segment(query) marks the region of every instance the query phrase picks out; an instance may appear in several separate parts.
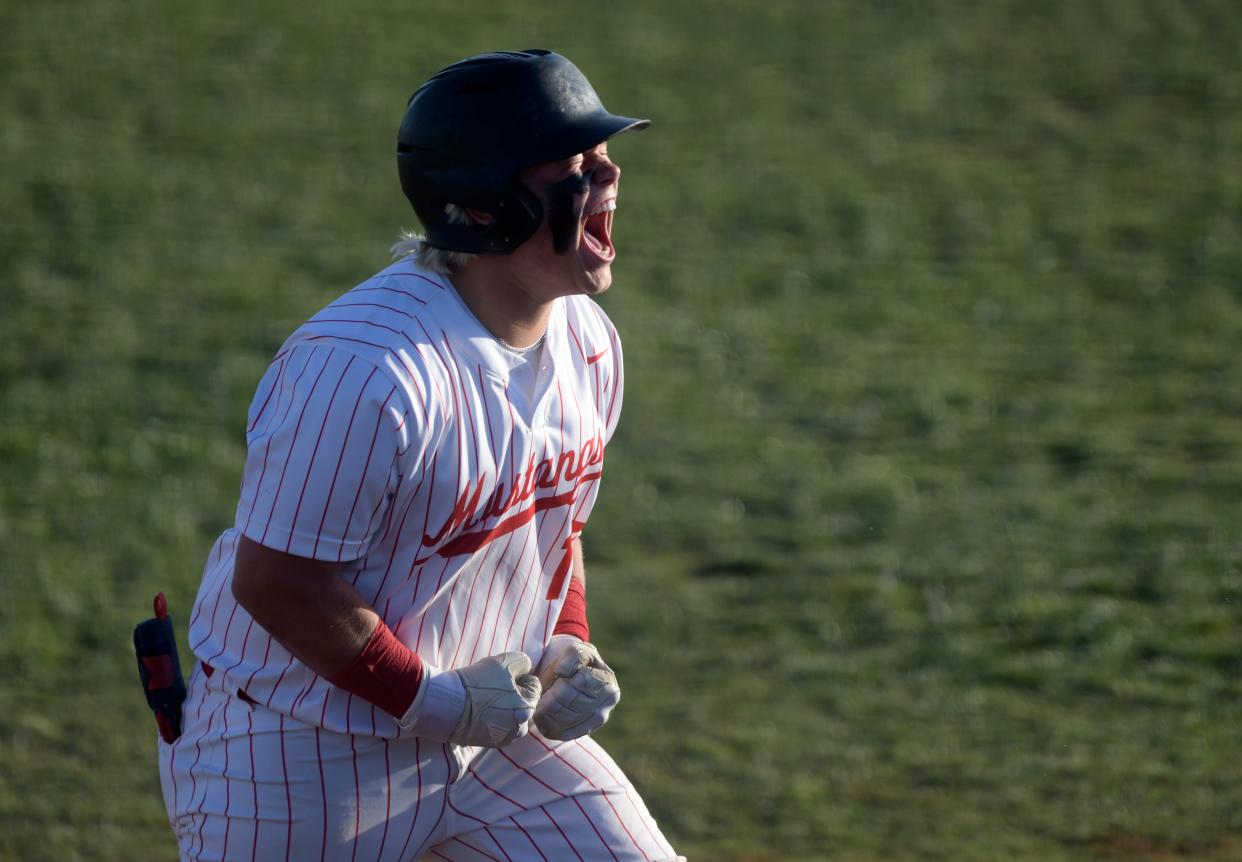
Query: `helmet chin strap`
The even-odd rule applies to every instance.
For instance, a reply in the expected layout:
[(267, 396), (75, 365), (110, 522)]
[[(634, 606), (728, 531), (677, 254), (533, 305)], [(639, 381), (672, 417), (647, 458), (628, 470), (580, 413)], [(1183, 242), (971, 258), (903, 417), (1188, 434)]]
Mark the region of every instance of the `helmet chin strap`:
[(548, 222), (553, 241), (554, 249), (557, 254), (564, 254), (569, 250), (576, 236), (588, 195), (594, 168), (580, 173), (576, 173), (548, 187)]

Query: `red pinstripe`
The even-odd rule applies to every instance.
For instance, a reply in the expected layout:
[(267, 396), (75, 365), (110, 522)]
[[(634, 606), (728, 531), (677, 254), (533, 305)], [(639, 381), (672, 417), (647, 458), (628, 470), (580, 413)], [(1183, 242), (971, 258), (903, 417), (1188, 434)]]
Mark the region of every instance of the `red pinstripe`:
[(495, 749), (499, 754), (519, 771), (562, 799), (568, 798), (567, 794), (555, 788), (537, 776), (527, 768), (520, 764), (502, 749)]
[[(316, 537), (312, 550), (311, 557), (317, 558), (318, 546), (322, 536), (323, 529), (335, 490), (340, 471), (348, 446), (348, 442), (357, 418), (363, 395), (378, 369), (372, 368), (366, 379), (359, 388), (358, 396), (353, 407), (341, 444), (340, 450), (329, 487), (325, 496), (324, 509), (316, 533)], [(372, 451), (369, 451), (366, 463), (360, 475), (359, 489), (360, 491), (370, 463)], [(342, 382), (352, 362), (353, 356), (342, 373)], [(331, 409), (331, 402), (325, 414), (325, 424)], [(395, 385), (390, 391), (388, 398), (396, 391)], [(352, 507), (351, 518), (345, 522), (347, 529), (352, 519)], [(334, 390), (333, 400), (337, 394)], [(338, 550), (338, 560), (341, 555)], [(296, 524), (296, 515), (293, 523)], [(380, 409), (382, 415), (383, 405)], [(317, 440), (316, 449), (319, 444)]]
[[(293, 441), (290, 445), (291, 452), (301, 431), (301, 425), (309, 405), (312, 399), (328, 363), (326, 358), (311, 386), (311, 391), (303, 402), (293, 433)], [(272, 500), (272, 507), (269, 512), (268, 519), (258, 543), (266, 545), (266, 537), (272, 521), (276, 506), (280, 499), (290, 458), (286, 458), (281, 471), (281, 476)]]
[[(476, 560), (473, 565), (474, 569), (474, 575), (466, 599), (466, 607), (460, 628), (464, 630), (468, 628), (469, 615), (473, 606), (475, 590), (486, 561), (492, 550), (489, 548), (484, 554), (483, 559)], [(453, 654), (445, 665), (450, 668), (457, 667), (457, 660), (465, 638), (458, 638)], [(449, 601), (445, 603), (445, 624), (441, 624), (443, 629), (446, 625), (448, 615), (452, 602), (452, 592), (450, 592)], [(464, 580), (462, 575), (465, 569), (464, 565), (458, 572), (455, 581), (454, 588)]]
[[(443, 340), (443, 345), (451, 360), (457, 387), (461, 393), (463, 401), (468, 401), (469, 394), (466, 389), (465, 380), (466, 375), (463, 374), (463, 367), (453, 351), (447, 333), (442, 330)], [(467, 410), (466, 414), (475, 443), (476, 463), (477, 465), (478, 444), (473, 411)]]
[(386, 783), (385, 796), (386, 810), (380, 844), (376, 857), (376, 862), (381, 862), (392, 812), (391, 804), (392, 800), (392, 777), (389, 756), (389, 740), (383, 740)]
[(179, 802), (180, 790), (180, 782), (176, 780), (176, 758), (178, 747), (174, 746), (170, 752), (169, 761), (169, 768), (170, 782), (173, 788), (173, 810), (176, 811), (180, 810)]
[[(478, 651), (482, 633), (487, 623), (496, 581), (503, 571), (500, 562), (504, 560), (512, 543), (515, 533), (511, 533), (500, 550), (495, 553), (496, 560), (495, 564), (489, 566), (491, 572), (485, 594), (486, 598), (484, 605), (479, 615), (479, 624), (475, 626), (475, 639), (467, 654), (467, 664), (486, 656)], [(480, 563), (481, 569), (484, 564)]]
[[(205, 578), (212, 577), (216, 565), (223, 558), (223, 548), (226, 541), (226, 533), (216, 541), (211, 550), (207, 561), (204, 567)], [(194, 627), (200, 617), (205, 603), (195, 601), (190, 621), (190, 628)], [(220, 596), (217, 592), (217, 607)]]
[(339, 689), (332, 689), (331, 693), (335, 695), (339, 698), (344, 698), (345, 733), (351, 735), (354, 733), (353, 722), (353, 717), (354, 693)]
[(355, 821), (351, 854), (351, 862), (356, 859), (358, 840), (358, 834), (360, 830), (361, 808), (360, 783), (357, 758), (356, 737), (349, 735), (350, 747), (352, 752), (355, 804)]
[[(617, 397), (621, 388), (619, 364), (614, 360), (613, 373), (610, 380), (611, 384), (611, 393), (607, 415), (609, 428), (614, 428), (616, 424)], [(619, 356), (620, 350), (619, 340), (614, 333), (609, 336), (615, 357)]]
[(568, 315), (566, 317), (566, 327), (569, 334), (577, 347), (582, 359), (585, 361), (587, 357), (587, 353), (583, 346), (582, 342), (579, 338)]
[(517, 828), (523, 833), (544, 862), (548, 862), (547, 857), (543, 854), (541, 850), (529, 833), (513, 815), (509, 818)]
[[(453, 374), (448, 363), (441, 354), (421, 320), (416, 320), (417, 323), (427, 337), (429, 344), (443, 367), (453, 395), (453, 403), (454, 417), (460, 416), (460, 408), (457, 396), (457, 388), (452, 384)], [(465, 459), (465, 452), (462, 437), (464, 431), (458, 422), (457, 442), (458, 446), (457, 456), (458, 474), (456, 488), (462, 487), (464, 481)], [(421, 639), (426, 616), (425, 611), (420, 620), (418, 636), (416, 642), (416, 652), (421, 643)], [(434, 595), (438, 593), (442, 585), (444, 576), (447, 572), (448, 564), (446, 560), (439, 577)], [(436, 653), (439, 653), (439, 636), (437, 635)], [(445, 619), (447, 619), (447, 602)], [(428, 506), (428, 516), (430, 512), (430, 506)]]
[(404, 860), (411, 839), (414, 833), (421, 810), (422, 792), (421, 743), (417, 736), (414, 740), (415, 748), (415, 762), (420, 765), (416, 772), (418, 783), (417, 792), (415, 798), (415, 810), (410, 824), (410, 828), (398, 859)]
[[(481, 459), (477, 429), (474, 422), (472, 411), (466, 410), (469, 421), (471, 438), (473, 445), (475, 474), (480, 470)], [(466, 390), (462, 369), (446, 340), (445, 347), (457, 370), (457, 386), (461, 393), (463, 402), (469, 403), (469, 394)], [(464, 567), (456, 572), (454, 585), (445, 604), (444, 615), (440, 630), (445, 629), (457, 586), (463, 582)], [(475, 574), (468, 594), (466, 610), (463, 615), (463, 621), (468, 620), (473, 600), (475, 586), (482, 569), (482, 561), (477, 561), (475, 568)], [(461, 644), (460, 638), (453, 656), (448, 663), (448, 667), (456, 667), (456, 660)], [(463, 446), (462, 454), (468, 450)]]
[[(582, 745), (576, 745), (576, 749), (584, 753), (597, 763), (604, 772), (616, 785), (623, 788), (627, 799), (637, 814), (640, 821), (658, 848), (662, 843), (652, 830), (644, 813), (632, 796), (627, 783), (613, 773), (604, 762), (599, 759), (590, 749)], [(663, 849), (670, 853), (674, 853), (673, 848), (665, 842)]]
[[(508, 409), (511, 434), (515, 432), (517, 420), (514, 414), (513, 403), (509, 391), (508, 383), (505, 382), (505, 401)], [(518, 572), (523, 567), (515, 565), (507, 580), (501, 596), (501, 607), (503, 607), (509, 588)], [(516, 460), (510, 459), (510, 482), (511, 486), (517, 483), (517, 469)], [(526, 557), (526, 549), (530, 542), (530, 531), (527, 531), (519, 555), (519, 563)], [(493, 634), (489, 642), (489, 648), (495, 648), (495, 637), (499, 629), (499, 617), (493, 622)], [(516, 611), (507, 630), (503, 643), (509, 643), (513, 625), (516, 620)]]
[[(539, 532), (543, 525), (542, 519), (534, 531), (536, 535), (536, 543), (531, 553), (539, 560), (540, 565), (531, 567), (527, 577), (522, 586), (522, 593), (528, 595), (528, 610), (520, 642), (525, 643), (535, 608), (541, 601), (531, 589), (532, 582), (537, 583), (542, 579), (547, 563), (537, 537)], [(543, 443), (538, 451), (545, 456), (549, 450), (548, 434), (545, 430)], [(514, 613), (513, 624), (515, 624), (517, 616), (520, 612), (520, 606)], [(532, 453), (532, 461), (535, 459)]]
[(247, 433), (253, 432), (259, 421), (262, 417), (270, 401), (272, 396), (277, 390), (277, 381), (282, 380), (282, 373), (284, 362), (281, 360), (275, 372), (272, 385), (263, 404), (255, 415), (253, 420), (247, 429)]
[[(435, 341), (429, 333), (421, 318), (416, 317), (415, 322), (427, 338), (426, 346), (434, 353), (444, 371), (445, 381), (449, 383), (451, 389), (452, 372), (443, 356), (435, 345)], [(442, 405), (447, 409), (448, 405), (448, 399), (439, 381), (435, 381)], [(453, 391), (454, 397), (453, 401), (454, 413), (454, 418), (458, 415), (455, 389)], [(414, 346), (419, 355), (423, 355), (421, 346), (417, 345), (411, 339), (410, 344)]]
[[(361, 472), (358, 487), (345, 522), (346, 525), (352, 524), (355, 511), (365, 483), (364, 477), (367, 475), (387, 406), (396, 390), (394, 386), (378, 411), (376, 417), (376, 423), (366, 461)], [(343, 443), (341, 453), (333, 479), (332, 485), (334, 489), (346, 448), (345, 444), (348, 440), (348, 432)], [(327, 514), (332, 495), (332, 490), (330, 489), (319, 529), (321, 533)], [(359, 394), (359, 404), (361, 400), (362, 392), (367, 385), (365, 382)], [(338, 549), (337, 561), (341, 561), (341, 550)], [(359, 406), (357, 402), (354, 409), (356, 414)], [(354, 420), (351, 416), (351, 428)], [(377, 509), (381, 503), (377, 501)], [(368, 529), (371, 524), (368, 520)], [(384, 498), (381, 494), (380, 501)], [(370, 376), (366, 382), (370, 382)], [(372, 374), (376, 373), (374, 368)], [(316, 549), (318, 541), (317, 536)]]
[[(565, 521), (557, 535), (564, 534), (566, 524), (570, 525), (570, 537), (564, 545), (565, 561), (569, 563), (569, 574), (572, 578), (572, 519), (574, 508), (572, 503), (567, 507)], [(559, 409), (558, 414), (559, 440), (564, 441), (565, 403), (564, 395), (559, 378), (556, 382)], [(583, 453), (585, 446), (585, 428), (580, 405), (577, 401), (577, 396), (574, 392), (574, 399), (579, 413), (577, 451)], [(543, 636), (544, 644), (549, 641), (554, 618), (549, 605), (546, 609)], [(563, 590), (556, 590), (557, 598), (563, 600)], [(554, 576), (550, 591), (556, 586), (556, 577)], [(581, 483), (577, 483), (574, 489), (575, 496)], [(557, 566), (557, 576), (560, 576), (560, 565)]]
[(316, 726), (315, 731), (317, 760), (322, 797), (323, 834), (321, 846), (321, 853), (320, 862), (325, 862), (326, 858), (327, 834), (329, 821), (327, 800), (326, 781), (324, 772), (320, 728)]
[[(270, 439), (264, 441), (263, 461), (261, 466), (259, 478), (256, 483), (256, 489), (263, 487), (263, 481), (266, 475), (270, 445)], [(248, 534), (251, 521), (254, 515), (255, 509), (259, 501), (256, 498), (251, 504), (246, 523), (242, 531), (243, 534)]]
[[(287, 361), (281, 360), (277, 379), (273, 384), (276, 389), (276, 404), (268, 422), (264, 427), (264, 435), (269, 430), (274, 422), (283, 421), (276, 419), (275, 415), (281, 404), (285, 405), (284, 415), (287, 416), (292, 401), (286, 401), (285, 394), (290, 388), (289, 372), (293, 362), (293, 355), (294, 351), (291, 349), (282, 354)], [(313, 355), (313, 351), (306, 359), (297, 375), (293, 380), (292, 389), (296, 392), (296, 386)], [(278, 381), (279, 386), (275, 387)]]
[[(456, 389), (453, 383), (453, 370), (436, 345), (436, 340), (429, 333), (421, 318), (416, 317), (415, 322), (427, 339), (425, 346), (429, 348), (435, 356), (444, 372), (444, 379), (453, 395), (454, 419), (459, 416), (458, 403), (456, 397)], [(441, 399), (441, 403), (447, 408), (449, 399), (437, 380), (437, 386)], [(417, 345), (405, 335), (407, 341), (422, 355), (422, 345)], [(447, 338), (442, 329), (441, 334)]]
[[(377, 501), (367, 522), (365, 533), (368, 535), (374, 535), (372, 528), (376, 517), (385, 501), (382, 494)], [(382, 543), (387, 537), (392, 523), (395, 507), (390, 506), (385, 517), (385, 525), (380, 535), (379, 542)], [(390, 473), (395, 467), (400, 456), (399, 452), (394, 457), (388, 468)], [(400, 486), (401, 480), (399, 476), (398, 481), (398, 486)], [(394, 500), (397, 494), (394, 491)], [(422, 481), (420, 477), (420, 486)]]
[[(531, 739), (562, 763), (600, 794), (614, 814), (618, 823), (629, 838), (636, 850), (647, 859), (647, 855), (643, 850), (628, 828), (625, 821), (613, 805), (607, 794), (583, 772), (575, 767), (563, 754), (561, 750), (571, 743), (556, 747), (550, 746), (537, 736), (531, 734)], [(607, 770), (602, 762), (595, 759), (618, 787), (625, 787), (624, 783)], [(574, 745), (575, 750), (589, 752), (583, 745)], [(642, 816), (642, 812), (636, 808), (640, 821), (646, 823), (646, 818)]]
[[(441, 794), (442, 800), (440, 813), (432, 829), (426, 834), (431, 835), (435, 833), (447, 812), (448, 802), (448, 785), (452, 783), (454, 779), (454, 773), (447, 746), (442, 746), (440, 750), (445, 762), (446, 773), (446, 781), (445, 792)], [(421, 795), (421, 770), (420, 772), (420, 797)]]
[[(315, 325), (332, 324), (347, 324), (374, 328), (393, 333), (404, 338), (408, 341), (408, 336), (400, 329), (379, 323), (373, 320), (345, 318), (338, 318), (317, 316), (311, 320)], [(407, 315), (413, 320), (418, 319), (412, 315)], [(331, 308), (340, 307), (335, 305)]]
[(472, 845), (459, 836), (455, 836), (453, 840), (479, 855), (484, 857), (492, 862), (501, 862), (501, 860), (494, 856)]
[[(270, 707), (275, 699), (280, 687), (284, 680), (287, 673), (293, 667), (294, 659), (293, 655), (289, 654), (286, 662), (271, 689), (263, 699), (264, 705)], [(241, 688), (252, 696), (253, 681), (257, 668)], [(269, 634), (269, 650), (272, 640)], [(265, 655), (264, 668), (268, 661)], [(312, 672), (307, 668), (308, 674)]]
[(523, 804), (512, 798), (488, 784), (478, 773), (472, 765), (467, 771), (481, 786), (498, 797), (515, 806), (520, 812), (528, 810)]
[[(385, 568), (384, 574), (374, 596), (370, 599), (372, 604), (383, 594), (395, 561), (398, 545), (394, 541), (389, 556), (389, 560)], [(403, 530), (406, 519), (412, 509), (413, 501), (419, 498), (419, 494), (426, 474), (424, 469), (424, 476), (415, 488), (406, 505), (398, 531)]]
[(361, 307), (378, 308), (383, 310), (412, 320), (414, 316), (393, 306), (377, 303), (359, 302), (355, 303), (339, 302), (332, 303), (332, 308), (352, 308)]
[[(620, 862), (615, 853), (594, 822), (583, 807), (580, 801), (577, 797), (572, 797), (572, 800), (581, 813), (584, 818), (600, 840), (601, 843), (613, 858), (614, 862)], [(641, 848), (638, 852), (642, 853)], [(631, 835), (631, 842), (633, 840)]]
[[(569, 387), (577, 415), (577, 426), (579, 430), (576, 450), (581, 454), (585, 449), (586, 441), (595, 437), (597, 431), (593, 424), (588, 423), (575, 387)], [(559, 611), (560, 605), (556, 606), (557, 614), (552, 613), (553, 608), (549, 607), (546, 614), (543, 639), (545, 643), (549, 640), (551, 627)], [(561, 406), (560, 422), (562, 438), (564, 434), (565, 402), (558, 378), (558, 399)], [(571, 505), (566, 515), (570, 528), (570, 537), (581, 528), (576, 526), (574, 519), (576, 505)], [(571, 565), (570, 574), (572, 577), (572, 544), (567, 542), (566, 551)], [(575, 498), (579, 488), (591, 477), (585, 476), (585, 470), (581, 480), (574, 488)], [(557, 594), (563, 603), (564, 591), (556, 590)], [(603, 457), (602, 450), (599, 456)]]
[[(469, 403), (469, 394), (466, 389), (463, 369), (452, 350), (447, 334), (442, 331), (444, 348), (452, 361), (456, 379), (456, 388), (454, 392), (455, 408), (458, 389), (461, 393), (462, 403)], [(478, 435), (472, 410), (466, 410), (474, 453), (474, 471), (477, 475), (481, 465)], [(444, 608), (444, 615), (441, 626), (441, 631), (445, 630), (457, 585), (461, 583), (463, 579), (459, 570), (455, 577), (454, 587), (450, 592)], [(473, 600), (474, 588), (481, 568), (476, 568), (475, 578), (467, 598), (467, 606), (463, 616), (463, 621), (468, 619)], [(459, 450), (459, 466), (461, 466), (468, 450), (464, 443)], [(449, 663), (450, 667), (454, 666), (457, 654), (455, 650), (453, 659)], [(463, 435), (466, 429), (458, 423)]]
[[(195, 758), (188, 771), (191, 779), (191, 788), (187, 808), (192, 809), (197, 805), (201, 806), (206, 799), (207, 787), (203, 788), (203, 800), (196, 804), (197, 788), (197, 779), (196, 772), (201, 761), (202, 755), (201, 741), (204, 735), (210, 735), (216, 717), (223, 707), (223, 702), (209, 714), (206, 730), (195, 741)], [(197, 836), (199, 843), (199, 854), (203, 849), (203, 838), (201, 831)]]
[[(228, 859), (228, 847), (230, 836), (230, 829), (233, 821), (231, 809), (232, 805), (231, 796), (231, 782), (228, 778), (229, 774), (228, 717), (226, 710), (223, 723), (224, 749), (225, 753), (224, 764), (225, 788), (225, 804), (224, 808), (226, 820), (222, 859)], [(251, 726), (249, 712), (247, 715), (248, 734)]]
[[(273, 639), (265, 630), (260, 629), (267, 642), (263, 660), (259, 667), (265, 667), (269, 660)], [(240, 686), (241, 690), (249, 692), (253, 685), (254, 678), (259, 668), (258, 667), (249, 674), (246, 681)], [(242, 658), (233, 666), (236, 667), (244, 658), (245, 652), (243, 647)], [(285, 671), (283, 669), (281, 675), (278, 679), (277, 686), (283, 677)], [(292, 664), (292, 656), (287, 663), (285, 670)], [(231, 671), (234, 667), (229, 667), (226, 672)], [(267, 700), (270, 702), (270, 695)], [(247, 636), (249, 636), (249, 630)]]
[(291, 791), (289, 781), (285, 745), (285, 715), (279, 714), (279, 730), (282, 776), (285, 788), (287, 810), (286, 833), (286, 842), (285, 861), (289, 862), (290, 858), (292, 838), (292, 827), (293, 819), (292, 810)]
[[(510, 587), (515, 581), (516, 576), (524, 567), (519, 563), (527, 556), (527, 548), (530, 547), (532, 531), (525, 531), (523, 543), (518, 556), (519, 564), (513, 566), (501, 595), (500, 607), (504, 607), (504, 603)], [(496, 636), (499, 630), (499, 615), (493, 620), (493, 633), (489, 643), (489, 651), (493, 651), (497, 648), (496, 643)], [(506, 633), (503, 644), (509, 644), (513, 624), (516, 620), (517, 610)], [(537, 548), (530, 553), (537, 555)]]
[[(228, 633), (232, 626), (235, 615), (238, 608), (238, 604), (234, 603), (230, 612), (228, 620), (225, 627), (225, 638), (222, 640), (220, 649), (214, 655), (203, 660), (205, 663), (210, 665), (223, 654), (225, 648), (224, 644), (228, 643)], [(214, 617), (213, 620), (213, 628), (205, 640), (209, 638), (211, 634), (214, 634)]]
[(255, 821), (252, 837), (252, 862), (257, 856), (258, 835), (260, 824), (257, 789), (258, 785), (256, 761), (254, 754), (254, 734), (250, 731), (248, 738), (251, 766), (252, 801)]
[(394, 272), (388, 273), (388, 277), (405, 277), (414, 278), (431, 285), (440, 290), (445, 290), (446, 286), (438, 282), (419, 273), (405, 272)]
[[(414, 594), (416, 600), (421, 586), (422, 568), (423, 561), (414, 560), (411, 564), (406, 577), (407, 583), (412, 577), (414, 580)], [(430, 477), (431, 488), (436, 487), (436, 475), (439, 458), (431, 460)], [(429, 525), (431, 506), (429, 501), (424, 510), (423, 536), (425, 535)], [(407, 516), (414, 503), (418, 499), (417, 495), (412, 495), (407, 508)], [(404, 516), (402, 524), (404, 527)], [(417, 568), (417, 576), (415, 573)]]
[(296, 714), (303, 701), (308, 698), (322, 678), (316, 673), (308, 669), (307, 674), (308, 679), (293, 700), (289, 708), (290, 714)]
[[(268, 455), (270, 450), (271, 437), (267, 436), (273, 426), (269, 424), (265, 429), (264, 434), (265, 438), (263, 442), (263, 461), (259, 477), (255, 487), (261, 488), (266, 475)], [(320, 348), (314, 346), (290, 388), (295, 392), (302, 378)], [(256, 510), (252, 505), (242, 532), (248, 534), (251, 521)], [(286, 407), (284, 416), (279, 420), (277, 424), (285, 421), (292, 408), (292, 397)], [(282, 374), (281, 379), (282, 398), (286, 376)]]
[[(460, 809), (452, 802), (450, 797), (447, 801), (448, 808), (457, 814), (461, 816), (474, 821), (483, 826), (487, 826), (488, 822), (474, 815)], [(448, 794), (446, 794), (447, 799)]]
[[(286, 554), (290, 551), (296, 531), (301, 509), (310, 477), (315, 468), (326, 427), (342, 383), (356, 357), (350, 355), (332, 392), (327, 405), (324, 409), (323, 416), (310, 456), (307, 460), (302, 484), (293, 516), (289, 523), (289, 537), (286, 543)], [(328, 364), (326, 361), (324, 367), (317, 378), (307, 399), (308, 405)], [(294, 434), (294, 441), (290, 446), (290, 456), (296, 445), (301, 426), (301, 416)], [(270, 518), (275, 516), (275, 500)], [(285, 468), (286, 470), (290, 459), (286, 458)], [(302, 416), (305, 415), (306, 406), (304, 404)], [(282, 469), (282, 485), (284, 476)], [(279, 488), (276, 496), (279, 497)]]
[[(373, 348), (396, 360), (410, 376), (410, 380), (414, 385), (419, 394), (419, 400), (412, 402), (423, 408), (424, 419), (429, 415), (429, 406), (427, 402), (427, 395), (423, 391), (418, 379), (416, 372), (400, 355), (386, 345), (343, 335), (323, 335), (308, 335), (304, 337), (304, 341), (324, 341), (341, 342), (357, 344)], [(419, 352), (417, 346), (410, 341), (411, 346), (415, 348), (415, 352)]]
[[(452, 383), (452, 372), (447, 362), (436, 348), (430, 335), (420, 320), (416, 321), (427, 337), (432, 349), (444, 369), (453, 397), (454, 416), (459, 415), (459, 403), (457, 399), (457, 388)], [(459, 431), (457, 435), (458, 450), (457, 455), (458, 472), (457, 487), (461, 487), (464, 480), (464, 445), (461, 439), (463, 431)], [(441, 569), (433, 596), (439, 593), (449, 566), (447, 559)], [(423, 627), (426, 620), (426, 612), (420, 615), (420, 621), (415, 650), (417, 652), (421, 646)], [(422, 572), (420, 567), (415, 595), (417, 599)], [(439, 459), (437, 457), (432, 463), (433, 475), (432, 484), (434, 488), (434, 471)], [(429, 504), (425, 514), (425, 524), (429, 522), (430, 508)], [(439, 652), (439, 636), (437, 635), (436, 651)]]
[[(207, 640), (214, 628), (215, 617), (218, 612), (220, 599), (223, 592), (222, 590), (217, 590), (212, 613), (212, 624), (209, 628), (208, 633), (196, 643), (191, 643), (191, 651), (195, 652), (200, 645)], [(191, 628), (193, 628), (198, 618), (203, 605), (196, 602), (193, 616), (191, 622)], [(232, 537), (233, 545), (233, 550), (230, 555), (235, 554), (237, 544), (239, 540), (238, 536)], [(223, 539), (216, 545), (223, 549)], [(221, 552), (221, 559), (223, 556), (223, 552)]]
[(484, 831), (492, 841), (504, 857), (507, 862), (514, 862), (507, 853), (504, 848), (494, 835), (489, 827), (485, 827)]
[[(486, 601), (480, 614), (481, 624), (476, 627), (475, 639), (468, 653), (471, 662), (481, 657), (477, 649), (487, 619), (496, 580), (500, 572), (500, 566), (491, 566), (491, 573), (486, 592)], [(487, 439), (492, 463), (499, 473), (500, 458), (494, 436), (487, 399), (481, 399), (487, 428)], [(512, 543), (513, 535), (511, 533), (503, 548), (497, 556), (498, 563), (505, 558)], [(476, 364), (480, 392), (485, 388), (481, 364)], [(510, 463), (511, 487), (513, 482), (513, 468), (512, 459), (508, 459)], [(456, 652), (450, 665), (455, 667)], [(457, 646), (460, 650), (461, 640)]]
[(371, 287), (356, 287), (350, 293), (376, 292), (383, 291), (395, 293), (408, 297), (421, 305), (425, 306), (427, 302), (414, 294), (407, 291), (381, 285)]
[(561, 835), (571, 850), (580, 862), (585, 862), (575, 846), (544, 806), (539, 806), (539, 808)]
[[(427, 615), (424, 611), (420, 616), (419, 626), (416, 638), (414, 652), (420, 652), (423, 632)], [(446, 558), (443, 563), (437, 582), (436, 588), (432, 592), (433, 597), (437, 594), (443, 584), (443, 580), (449, 566), (449, 562)], [(419, 569), (419, 578), (421, 579), (423, 568)], [(437, 639), (436, 651), (438, 652), (438, 634)], [(418, 592), (416, 592), (415, 596), (417, 601)]]

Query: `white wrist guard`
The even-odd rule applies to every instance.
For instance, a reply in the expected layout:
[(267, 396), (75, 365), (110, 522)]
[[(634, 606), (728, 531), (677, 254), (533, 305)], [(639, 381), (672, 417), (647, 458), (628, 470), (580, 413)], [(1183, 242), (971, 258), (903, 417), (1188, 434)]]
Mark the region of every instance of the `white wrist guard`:
[(414, 700), (399, 723), (402, 730), (408, 730), (421, 737), (441, 742), (449, 741), (463, 714), (466, 704), (466, 693), (458, 675), (453, 672), (444, 673), (424, 662), (424, 675), (422, 683)]
[(403, 728), (429, 739), (465, 746), (502, 747), (527, 733), (541, 690), (538, 678), (531, 673), (530, 658), (521, 652), (509, 652), (482, 659), (466, 667), (443, 673), (427, 665), (423, 684), (399, 725)]

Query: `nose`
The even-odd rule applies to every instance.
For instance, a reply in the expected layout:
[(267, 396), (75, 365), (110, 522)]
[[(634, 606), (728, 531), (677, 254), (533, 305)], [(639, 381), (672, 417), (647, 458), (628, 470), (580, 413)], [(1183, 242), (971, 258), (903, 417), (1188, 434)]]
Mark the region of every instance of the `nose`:
[(617, 183), (621, 174), (621, 168), (610, 161), (604, 160), (595, 165), (593, 173), (593, 183), (600, 185), (613, 185)]

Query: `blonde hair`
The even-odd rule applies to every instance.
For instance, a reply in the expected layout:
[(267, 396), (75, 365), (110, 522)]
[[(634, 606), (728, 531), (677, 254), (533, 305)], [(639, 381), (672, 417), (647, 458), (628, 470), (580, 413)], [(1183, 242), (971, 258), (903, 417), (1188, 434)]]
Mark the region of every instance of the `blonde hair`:
[[(475, 254), (445, 249), (432, 245), (422, 233), (403, 230), (398, 241), (390, 249), (395, 260), (412, 254), (416, 256), (420, 266), (433, 272), (447, 276), (452, 276), (475, 258)], [(472, 224), (473, 220), (464, 208), (448, 202), (444, 208), (449, 224)]]

